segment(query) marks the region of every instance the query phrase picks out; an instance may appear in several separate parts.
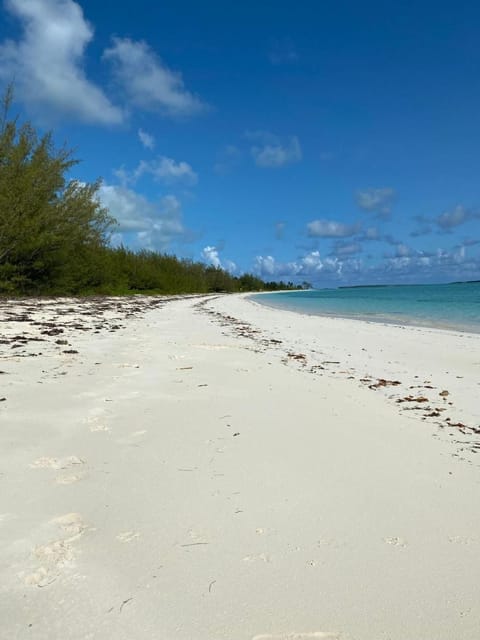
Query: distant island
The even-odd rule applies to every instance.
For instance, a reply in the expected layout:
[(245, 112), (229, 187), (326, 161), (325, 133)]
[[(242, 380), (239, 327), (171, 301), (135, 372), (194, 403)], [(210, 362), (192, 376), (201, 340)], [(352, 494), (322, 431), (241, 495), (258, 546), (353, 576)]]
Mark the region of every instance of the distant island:
[(393, 284), (379, 284), (357, 285), (347, 285), (339, 286), (338, 289), (346, 289), (369, 288), (378, 288), (393, 287), (416, 286), (433, 286), (469, 284), (473, 284), (480, 283), (480, 280), (471, 280), (467, 281), (458, 281), (446, 283), (427, 283)]
[(473, 284), (480, 283), (480, 280), (471, 280), (467, 281), (459, 281), (448, 283), (453, 285), (464, 284)]

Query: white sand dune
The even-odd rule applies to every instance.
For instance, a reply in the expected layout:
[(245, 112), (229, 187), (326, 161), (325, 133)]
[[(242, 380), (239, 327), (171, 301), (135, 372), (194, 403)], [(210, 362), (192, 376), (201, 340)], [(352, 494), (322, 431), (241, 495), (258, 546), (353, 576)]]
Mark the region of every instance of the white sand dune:
[(407, 640), (471, 640), (480, 636), (478, 580), (480, 573), (479, 427), (480, 335), (304, 316), (265, 308), (238, 295), (155, 302), (142, 298), (120, 302), (39, 301), (2, 303), (0, 378), (0, 560), (0, 637), (8, 639), (223, 640)]

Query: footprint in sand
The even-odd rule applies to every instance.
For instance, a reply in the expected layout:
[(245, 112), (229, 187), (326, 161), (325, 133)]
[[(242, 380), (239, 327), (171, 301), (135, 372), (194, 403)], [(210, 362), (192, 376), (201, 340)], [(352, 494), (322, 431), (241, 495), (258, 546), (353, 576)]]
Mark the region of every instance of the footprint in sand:
[(270, 556), (264, 553), (261, 553), (261, 554), (253, 556), (247, 556), (243, 558), (243, 561), (249, 564), (255, 563), (261, 561), (259, 562), (270, 563), (271, 561)]
[(110, 432), (110, 428), (102, 424), (96, 423), (92, 423), (89, 428), (91, 432)]
[(71, 536), (66, 542), (71, 542), (81, 536), (87, 528), (87, 526), (84, 522), (80, 514), (73, 512), (57, 518), (52, 521), (60, 527), (62, 531)]
[(400, 537), (395, 536), (391, 537), (387, 537), (383, 538), (383, 541), (387, 544), (394, 546), (401, 547), (405, 547), (407, 546), (407, 542), (402, 538)]
[(91, 412), (95, 415), (92, 415), (84, 420), (89, 426), (90, 432), (109, 432), (110, 428), (104, 424), (105, 413), (105, 409), (97, 409)]
[(23, 579), (25, 584), (30, 586), (45, 587), (57, 580), (64, 571), (75, 567), (75, 553), (74, 544), (86, 531), (87, 527), (79, 513), (69, 513), (50, 522), (61, 530), (63, 537), (42, 545), (35, 547), (34, 552), (35, 559), (42, 564), (36, 567), (33, 571), (25, 576), (24, 572), (20, 575)]
[(140, 537), (140, 533), (139, 532), (131, 531), (124, 531), (126, 532), (122, 532), (116, 536), (116, 539), (124, 543), (128, 543)]
[(32, 468), (41, 469), (39, 468), (47, 469), (45, 468), (59, 470), (63, 469), (67, 469), (75, 465), (82, 465), (86, 462), (84, 460), (76, 456), (68, 456), (68, 457), (59, 459), (52, 457), (42, 457), (38, 459), (29, 465)]

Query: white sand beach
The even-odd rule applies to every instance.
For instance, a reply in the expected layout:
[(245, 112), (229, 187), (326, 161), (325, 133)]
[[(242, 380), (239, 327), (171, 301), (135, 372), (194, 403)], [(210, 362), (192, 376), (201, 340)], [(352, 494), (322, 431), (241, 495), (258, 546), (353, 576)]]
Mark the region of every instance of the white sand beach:
[(240, 295), (172, 299), (36, 300), (0, 302), (0, 637), (10, 640), (302, 640), (325, 638), (348, 640), (472, 640), (480, 636), (478, 580), (480, 573), (480, 392), (480, 335), (307, 316), (267, 308)]

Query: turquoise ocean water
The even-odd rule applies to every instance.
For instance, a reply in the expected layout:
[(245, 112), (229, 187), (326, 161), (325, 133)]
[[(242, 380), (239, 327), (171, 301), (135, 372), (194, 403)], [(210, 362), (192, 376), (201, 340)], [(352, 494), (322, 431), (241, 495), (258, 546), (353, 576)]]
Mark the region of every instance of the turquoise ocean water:
[(433, 327), (480, 333), (480, 282), (428, 285), (373, 286), (271, 293), (255, 296), (255, 302), (306, 314), (354, 318), (372, 321)]

